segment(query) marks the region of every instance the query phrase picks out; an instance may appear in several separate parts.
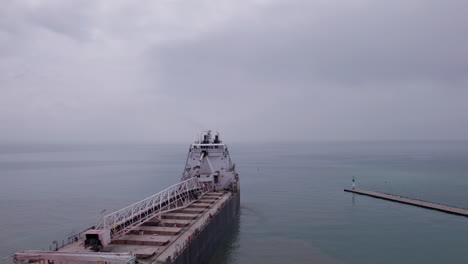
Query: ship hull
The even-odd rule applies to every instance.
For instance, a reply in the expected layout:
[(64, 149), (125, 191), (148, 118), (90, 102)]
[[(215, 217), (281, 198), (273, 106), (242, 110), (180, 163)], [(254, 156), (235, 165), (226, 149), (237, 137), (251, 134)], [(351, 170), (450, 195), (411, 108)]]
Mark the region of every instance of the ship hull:
[(239, 219), (240, 209), (240, 191), (232, 194), (231, 198), (222, 209), (214, 215), (212, 221), (200, 231), (198, 235), (192, 239), (189, 245), (174, 259), (172, 263), (177, 264), (207, 264), (210, 260), (223, 238), (227, 236), (237, 220)]

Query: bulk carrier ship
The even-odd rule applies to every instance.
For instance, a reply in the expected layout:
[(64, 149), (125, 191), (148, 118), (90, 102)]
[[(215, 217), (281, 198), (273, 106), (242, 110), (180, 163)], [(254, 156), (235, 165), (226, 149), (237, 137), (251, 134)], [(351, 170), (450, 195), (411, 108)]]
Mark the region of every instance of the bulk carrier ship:
[(12, 255), (13, 262), (17, 264), (35, 263), (46, 264), (94, 263), (102, 264), (171, 263), (180, 264), (185, 263), (190, 264), (207, 263), (219, 242), (239, 216), (240, 198), (239, 176), (231, 160), (227, 146), (221, 141), (217, 133), (213, 139), (211, 131), (205, 131), (199, 140), (190, 146), (185, 167), (180, 182), (152, 196), (105, 216), (98, 224), (80, 233), (70, 237), (61, 243), (56, 241), (48, 250), (23, 250)]

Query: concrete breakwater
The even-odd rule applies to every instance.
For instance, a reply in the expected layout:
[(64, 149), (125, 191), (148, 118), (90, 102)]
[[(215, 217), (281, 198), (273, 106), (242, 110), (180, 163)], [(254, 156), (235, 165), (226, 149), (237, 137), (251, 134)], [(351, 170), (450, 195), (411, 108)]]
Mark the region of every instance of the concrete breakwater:
[(468, 210), (461, 208), (454, 207), (430, 202), (413, 199), (405, 197), (397, 196), (389, 194), (382, 193), (364, 190), (356, 189), (344, 189), (345, 192), (349, 192), (368, 196), (381, 199), (402, 203), (406, 204), (425, 208), (439, 211), (447, 213), (459, 215), (463, 216), (468, 217)]

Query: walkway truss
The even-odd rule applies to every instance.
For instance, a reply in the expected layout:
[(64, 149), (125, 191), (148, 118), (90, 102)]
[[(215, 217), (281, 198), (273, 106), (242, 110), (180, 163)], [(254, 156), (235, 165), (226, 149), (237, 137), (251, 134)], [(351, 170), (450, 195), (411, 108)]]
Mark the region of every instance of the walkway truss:
[(152, 196), (105, 216), (96, 227), (96, 229), (111, 229), (111, 240), (117, 239), (124, 235), (134, 228), (155, 217), (159, 216), (164, 213), (186, 207), (201, 196), (209, 191), (209, 187), (198, 180), (198, 178), (190, 178), (190, 179), (180, 182)]

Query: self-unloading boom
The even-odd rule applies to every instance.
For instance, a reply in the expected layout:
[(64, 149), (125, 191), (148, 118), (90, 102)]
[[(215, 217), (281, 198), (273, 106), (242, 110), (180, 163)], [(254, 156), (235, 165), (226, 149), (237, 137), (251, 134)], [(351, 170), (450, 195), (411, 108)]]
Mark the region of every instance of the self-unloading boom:
[(190, 178), (190, 179), (180, 182), (152, 196), (105, 216), (95, 228), (99, 230), (109, 230), (111, 240), (119, 238), (133, 228), (142, 224), (150, 219), (155, 217), (163, 213), (186, 207), (189, 204), (194, 201), (200, 196), (209, 191), (208, 185), (202, 183), (196, 178)]

